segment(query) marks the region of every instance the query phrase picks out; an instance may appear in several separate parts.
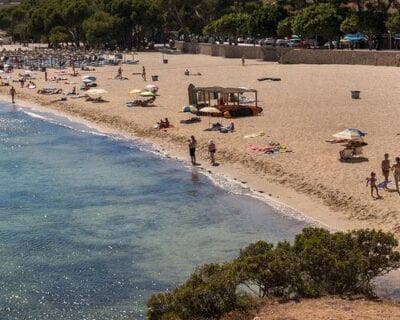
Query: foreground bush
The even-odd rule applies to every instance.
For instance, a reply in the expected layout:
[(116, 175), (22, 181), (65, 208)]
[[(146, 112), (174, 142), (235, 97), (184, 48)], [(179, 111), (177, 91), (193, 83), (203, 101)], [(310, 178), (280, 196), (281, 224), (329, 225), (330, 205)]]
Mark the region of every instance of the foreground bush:
[(148, 320), (220, 319), (224, 315), (236, 310), (245, 311), (254, 305), (253, 295), (261, 297), (276, 297), (288, 299), (307, 297), (318, 297), (324, 295), (362, 295), (369, 296), (374, 294), (372, 282), (375, 278), (400, 267), (400, 253), (394, 250), (399, 244), (392, 234), (373, 230), (358, 230), (345, 233), (341, 232), (331, 233), (324, 229), (314, 228), (306, 228), (295, 238), (294, 244), (284, 241), (274, 245), (264, 241), (254, 243), (241, 250), (239, 256), (230, 263), (205, 265), (194, 272), (186, 282), (171, 292), (153, 295), (148, 302)]

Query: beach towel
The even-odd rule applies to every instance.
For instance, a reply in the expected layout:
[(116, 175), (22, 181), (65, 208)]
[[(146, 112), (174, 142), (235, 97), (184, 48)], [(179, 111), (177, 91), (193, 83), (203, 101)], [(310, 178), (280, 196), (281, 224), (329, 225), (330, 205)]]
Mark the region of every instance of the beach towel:
[[(383, 189), (385, 188), (385, 183), (384, 181), (380, 183), (377, 185), (378, 188)], [(389, 180), (387, 184), (387, 186), (392, 185), (393, 185), (393, 184), (392, 180)]]
[(260, 136), (264, 136), (266, 134), (263, 132), (259, 132), (257, 133), (249, 134), (244, 136), (244, 138), (248, 139), (251, 138), (255, 138)]

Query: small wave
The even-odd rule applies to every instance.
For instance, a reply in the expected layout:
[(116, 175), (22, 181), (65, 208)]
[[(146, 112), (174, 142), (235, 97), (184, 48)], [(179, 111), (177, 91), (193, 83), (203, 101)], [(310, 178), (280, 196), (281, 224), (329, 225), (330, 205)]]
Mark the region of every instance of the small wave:
[(33, 111), (31, 108), (21, 107), (21, 111), (25, 114), (33, 118), (39, 119), (47, 122), (73, 130), (79, 132), (100, 136), (110, 136), (96, 129), (81, 123), (75, 122), (65, 117), (58, 116), (54, 114), (50, 113), (44, 113), (37, 111)]

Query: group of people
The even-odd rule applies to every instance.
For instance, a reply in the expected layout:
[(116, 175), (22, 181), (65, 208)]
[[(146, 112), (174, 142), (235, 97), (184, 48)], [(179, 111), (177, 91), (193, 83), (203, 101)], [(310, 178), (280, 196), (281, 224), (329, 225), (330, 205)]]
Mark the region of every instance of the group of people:
[[(389, 177), (390, 173), (392, 171), (397, 193), (400, 193), (399, 189), (400, 177), (400, 157), (395, 157), (395, 164), (391, 165), (388, 152), (384, 155), (384, 159), (381, 164), (382, 175), (384, 176), (383, 188), (388, 191)], [(378, 198), (382, 198), (379, 194), (376, 173), (371, 171), (370, 177), (367, 177), (367, 186), (370, 185), (371, 191), (371, 197), (374, 197), (374, 190)]]
[[(188, 141), (189, 153), (191, 160), (192, 165), (197, 165), (196, 158), (196, 152), (197, 142), (194, 136), (192, 135)], [(210, 157), (210, 161), (213, 166), (217, 165), (216, 164), (215, 160), (216, 146), (213, 140), (209, 140), (208, 145), (208, 152)]]

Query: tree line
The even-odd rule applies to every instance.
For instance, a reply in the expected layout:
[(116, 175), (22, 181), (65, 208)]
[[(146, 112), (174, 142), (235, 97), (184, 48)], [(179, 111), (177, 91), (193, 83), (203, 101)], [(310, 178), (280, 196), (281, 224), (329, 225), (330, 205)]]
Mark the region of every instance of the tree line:
[[(373, 230), (362, 230), (331, 233), (325, 229), (315, 228), (307, 228), (296, 236), (293, 244), (286, 241), (280, 242), (274, 245), (265, 241), (258, 241), (242, 249), (238, 257), (229, 262), (208, 264), (196, 269), (188, 280), (171, 291), (155, 294), (149, 299), (147, 316), (148, 320), (171, 320), (220, 319), (230, 313), (249, 310), (258, 304), (255, 297), (273, 297), (284, 299), (314, 298), (326, 295), (363, 295), (369, 297), (374, 295), (373, 279), (400, 267), (400, 254), (396, 250), (398, 243), (392, 234)], [(237, 315), (231, 319), (238, 319)]]
[(194, 34), (198, 35), (245, 36), (260, 38), (267, 37), (298, 35), (305, 37), (323, 37), (327, 39), (333, 39), (344, 33), (360, 32), (376, 36), (389, 30), (393, 33), (400, 32), (400, 0), (315, 0), (311, 1), (301, 0), (131, 0), (23, 0), (21, 4), (0, 9), (0, 28), (9, 32), (15, 40), (24, 42), (31, 41), (53, 44), (66, 43), (77, 46), (84, 44), (91, 47), (110, 45), (126, 48), (143, 46), (145, 41), (163, 41), (168, 31), (174, 31), (187, 35)]

